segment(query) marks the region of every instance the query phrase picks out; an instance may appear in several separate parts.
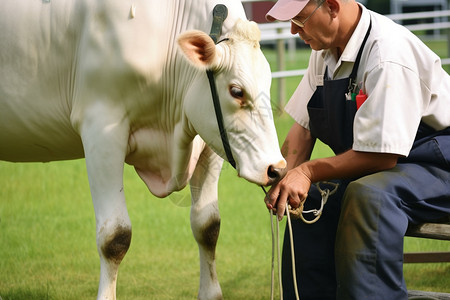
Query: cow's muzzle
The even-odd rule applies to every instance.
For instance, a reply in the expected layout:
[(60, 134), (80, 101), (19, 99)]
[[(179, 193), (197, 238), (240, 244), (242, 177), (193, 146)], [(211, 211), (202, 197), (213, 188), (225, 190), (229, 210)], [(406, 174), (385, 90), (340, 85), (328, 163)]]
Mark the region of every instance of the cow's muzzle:
[(267, 186), (268, 185), (273, 185), (280, 181), (286, 174), (287, 173), (287, 169), (285, 168), (278, 168), (273, 166), (269, 166), (267, 170), (268, 180)]

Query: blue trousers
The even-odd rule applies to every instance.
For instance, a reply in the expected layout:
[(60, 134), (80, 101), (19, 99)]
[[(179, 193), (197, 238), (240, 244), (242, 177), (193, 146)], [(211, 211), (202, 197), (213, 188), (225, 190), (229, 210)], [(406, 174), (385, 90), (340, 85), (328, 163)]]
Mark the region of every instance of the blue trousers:
[[(340, 187), (337, 193), (329, 197), (322, 216), (319, 221), (311, 225), (295, 220), (292, 225), (296, 261), (297, 283), (301, 300), (313, 299), (368, 300), (376, 299), (385, 300), (398, 300), (407, 299), (407, 291), (403, 276), (403, 240), (408, 224), (440, 219), (450, 214), (450, 170), (436, 165), (424, 163), (402, 163), (390, 170), (377, 173), (349, 182), (340, 181)], [(286, 227), (283, 246), (282, 265), (282, 275), (284, 299), (295, 299), (292, 278), (289, 235)], [(313, 185), (305, 205), (319, 207), (320, 194)]]

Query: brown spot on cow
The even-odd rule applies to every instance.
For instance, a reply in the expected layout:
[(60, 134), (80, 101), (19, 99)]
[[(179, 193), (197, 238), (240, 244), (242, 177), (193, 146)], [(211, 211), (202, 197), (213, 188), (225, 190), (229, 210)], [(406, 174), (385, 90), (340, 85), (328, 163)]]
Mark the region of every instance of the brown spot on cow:
[(101, 248), (103, 254), (106, 259), (111, 260), (118, 262), (121, 262), (123, 258), (128, 250), (131, 242), (131, 238), (132, 234), (131, 229), (127, 227), (117, 227), (114, 233), (109, 238), (105, 240), (105, 242)]
[(205, 247), (213, 251), (215, 249), (217, 242), (219, 234), (220, 228), (220, 219), (218, 219), (212, 218), (208, 223), (204, 225), (201, 231), (202, 235), (202, 239), (201, 244)]

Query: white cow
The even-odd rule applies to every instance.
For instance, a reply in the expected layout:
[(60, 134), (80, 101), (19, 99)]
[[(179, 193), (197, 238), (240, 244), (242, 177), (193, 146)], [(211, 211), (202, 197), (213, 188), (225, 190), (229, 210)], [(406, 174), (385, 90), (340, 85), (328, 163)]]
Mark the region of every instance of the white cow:
[(268, 98), (271, 78), (268, 64), (259, 47), (259, 32), (255, 23), (247, 21), (240, 1), (224, 1), (228, 9), (228, 17), (223, 25), (222, 37), (229, 39), (216, 45), (208, 35), (212, 22), (212, 10), (219, 0), (112, 0), (104, 1), (82, 0), (1, 0), (0, 6), (0, 159), (14, 162), (67, 160), (85, 157), (96, 218), (97, 243), (101, 264), (98, 299), (115, 299), (116, 279), (119, 265), (127, 251), (131, 238), (131, 225), (125, 203), (123, 184), (124, 162), (132, 165), (154, 195), (164, 197), (190, 183), (192, 196), (191, 227), (199, 246), (201, 273), (199, 299), (219, 299), (223, 296), (216, 276), (214, 256), (220, 221), (217, 203), (217, 185), (224, 154), (205, 69), (214, 70), (226, 129), (239, 176), (261, 185), (268, 185), (278, 178), (277, 170), (286, 166), (280, 153)]

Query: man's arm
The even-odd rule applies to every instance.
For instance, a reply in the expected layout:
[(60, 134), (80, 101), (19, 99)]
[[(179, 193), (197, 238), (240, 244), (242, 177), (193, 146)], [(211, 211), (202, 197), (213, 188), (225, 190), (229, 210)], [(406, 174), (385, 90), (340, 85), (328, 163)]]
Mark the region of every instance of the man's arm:
[(282, 154), (286, 160), (287, 164), (287, 169), (290, 170), (309, 160), (316, 140), (312, 138), (309, 130), (306, 129), (300, 125), (298, 123), (294, 122), (282, 146), (281, 150)]
[[(318, 159), (309, 161), (309, 157), (305, 158), (308, 151), (310, 156), (314, 143), (308, 143), (307, 147), (301, 148), (301, 142), (309, 139), (295, 139), (295, 132), (305, 134), (310, 137), (307, 130), (303, 132), (298, 128), (293, 126), (287, 137), (283, 149), (287, 141), (286, 151), (288, 166), (289, 170), (284, 178), (270, 189), (266, 198), (266, 204), (269, 209), (276, 209), (279, 220), (283, 217), (287, 202), (294, 208), (299, 206), (302, 201), (306, 200), (307, 195), (310, 188), (311, 182), (316, 182), (339, 178), (355, 178), (392, 168), (396, 165), (399, 155), (393, 154), (383, 153), (361, 152), (350, 150), (344, 153), (331, 157)], [(311, 150), (307, 150), (311, 145)], [(297, 150), (297, 158), (295, 158)]]

